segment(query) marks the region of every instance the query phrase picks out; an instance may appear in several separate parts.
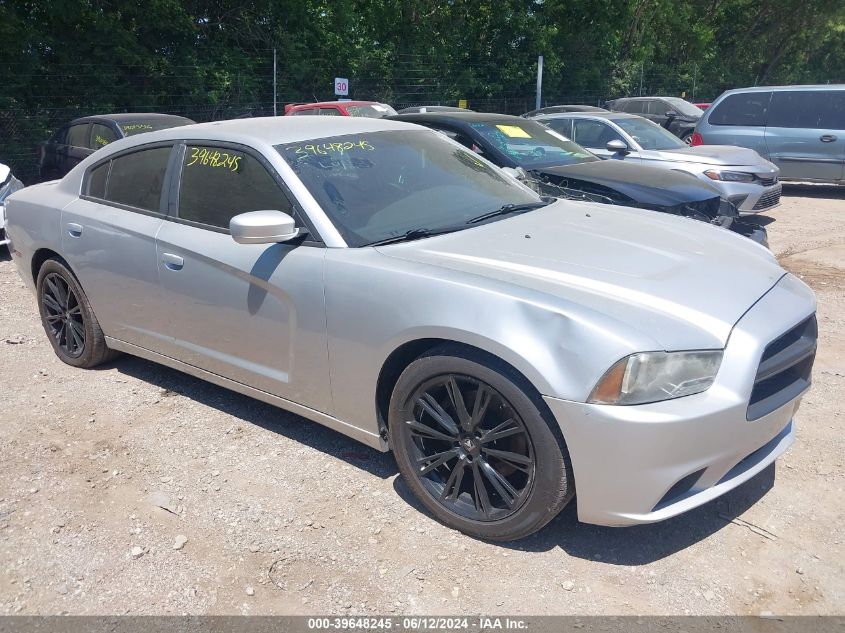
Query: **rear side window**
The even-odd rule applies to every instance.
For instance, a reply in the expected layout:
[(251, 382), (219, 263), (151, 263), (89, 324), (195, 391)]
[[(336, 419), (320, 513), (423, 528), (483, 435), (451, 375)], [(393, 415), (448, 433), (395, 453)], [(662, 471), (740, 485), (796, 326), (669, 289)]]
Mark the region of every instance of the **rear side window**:
[(320, 114), (318, 110), (314, 108), (309, 109), (295, 110), (293, 113), (294, 116), (317, 115)]
[(102, 124), (93, 124), (91, 134), (91, 138), (89, 146), (92, 149), (97, 149), (117, 140), (116, 135), (112, 129)]
[(216, 227), (228, 229), (231, 218), (245, 212), (261, 210), (277, 210), (293, 215), (292, 205), (272, 176), (259, 160), (244, 152), (221, 147), (188, 145), (184, 157), (179, 198), (178, 215), (182, 219)]
[(92, 170), (89, 177), (88, 186), (88, 195), (105, 200), (107, 182), (111, 161), (109, 161)]
[[(137, 151), (114, 159), (111, 163), (111, 170), (107, 180), (105, 200), (157, 213), (160, 209), (160, 202), (164, 179), (171, 150), (170, 146)], [(92, 182), (94, 178), (94, 172), (92, 172)]]
[(782, 91), (773, 93), (767, 125), (773, 127), (815, 129), (845, 129), (843, 125), (845, 98), (845, 92), (811, 91)]
[(766, 126), (768, 108), (772, 96), (772, 92), (751, 92), (749, 93), (739, 93), (730, 95), (723, 100), (714, 108), (709, 109), (708, 123), (712, 125), (739, 126)]
[(320, 108), (319, 115), (324, 116), (339, 116), (342, 114), (335, 108)]
[(72, 125), (68, 130), (66, 144), (75, 147), (88, 147), (88, 138), (89, 124)]
[(635, 100), (631, 101), (624, 102), (619, 110), (629, 113), (634, 113), (638, 114), (647, 111), (645, 110), (646, 102), (644, 101)]

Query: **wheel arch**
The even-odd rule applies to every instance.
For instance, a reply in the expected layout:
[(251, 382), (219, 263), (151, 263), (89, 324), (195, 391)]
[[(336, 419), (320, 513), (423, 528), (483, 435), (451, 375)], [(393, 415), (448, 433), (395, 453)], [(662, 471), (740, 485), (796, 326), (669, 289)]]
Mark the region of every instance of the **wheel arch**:
[[(533, 367), (527, 366), (536, 379), (531, 381), (527, 373), (507, 358), (472, 344), (451, 338), (431, 337), (410, 340), (400, 345), (391, 352), (383, 363), (378, 375), (375, 394), (375, 404), (380, 436), (387, 441), (387, 422), (390, 399), (399, 377), (406, 368), (417, 359), (440, 347), (448, 347), (450, 352), (463, 357), (483, 362), (489, 366), (500, 365), (508, 378), (512, 380), (532, 398), (544, 415), (555, 433), (563, 440), (562, 432), (559, 425), (543, 399), (541, 391), (544, 381), (538, 386), (537, 379), (543, 380)], [(523, 360), (519, 365), (526, 366), (528, 361)]]
[(45, 262), (50, 259), (57, 259), (71, 272), (78, 281), (76, 274), (64, 258), (57, 252), (49, 248), (43, 247), (36, 250), (33, 255), (30, 264), (31, 274), (33, 286), (37, 285), (38, 276), (41, 269)]

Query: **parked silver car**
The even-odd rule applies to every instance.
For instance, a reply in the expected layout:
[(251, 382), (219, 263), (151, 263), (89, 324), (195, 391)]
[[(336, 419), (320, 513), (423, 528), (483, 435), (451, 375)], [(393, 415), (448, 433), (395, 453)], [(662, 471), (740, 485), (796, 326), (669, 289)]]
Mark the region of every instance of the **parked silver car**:
[(650, 211), (583, 202), (545, 200), (476, 154), (440, 134), (414, 125), (377, 119), (281, 117), (220, 122), (161, 131), (112, 143), (84, 161), (62, 180), (20, 190), (8, 202), (13, 259), (38, 301), (43, 326), (58, 357), (72, 366), (93, 367), (121, 351), (152, 360), (313, 419), (380, 450), (391, 450), (411, 491), (443, 523), (477, 537), (502, 540), (520, 538), (544, 526), (579, 491), (578, 514), (582, 521), (616, 526), (661, 520), (702, 504), (746, 481), (776, 459), (795, 439), (793, 416), (809, 383), (816, 343), (815, 300), (807, 286), (783, 270), (765, 247), (706, 223)]
[(690, 147), (662, 127), (637, 115), (614, 113), (583, 113), (557, 114), (538, 116), (537, 120), (585, 147), (598, 156), (635, 162), (693, 174), (700, 179), (715, 185), (720, 190), (722, 197), (729, 200), (743, 213), (756, 213), (774, 208), (780, 204), (781, 186), (778, 180), (778, 168), (753, 150), (725, 145)]
[(708, 109), (697, 125), (692, 140), (693, 145), (731, 144), (753, 149), (779, 167), (781, 180), (802, 181), (845, 184), (845, 85), (817, 85), (810, 86), (755, 87), (728, 91), (719, 97)]

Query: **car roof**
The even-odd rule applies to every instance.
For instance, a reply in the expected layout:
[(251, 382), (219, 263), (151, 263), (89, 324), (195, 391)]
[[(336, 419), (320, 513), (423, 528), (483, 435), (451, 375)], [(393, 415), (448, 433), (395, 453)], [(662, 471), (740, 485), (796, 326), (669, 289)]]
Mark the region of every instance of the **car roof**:
[(338, 100), (334, 101), (328, 101), (308, 103), (301, 103), (293, 104), (293, 108), (303, 109), (315, 107), (326, 107), (339, 105), (348, 106), (370, 105), (377, 104), (381, 105), (381, 102), (374, 101), (358, 100), (341, 101)]
[(517, 116), (492, 113), (470, 112), (428, 112), (424, 113), (411, 113), (394, 115), (386, 118), (393, 120), (425, 123), (450, 122), (454, 124), (467, 124), (475, 122), (505, 122), (524, 123), (530, 120)]
[(561, 118), (599, 118), (613, 120), (632, 118), (644, 118), (635, 114), (616, 112), (608, 112), (575, 112), (555, 113), (543, 114), (532, 118), (535, 120), (540, 121)]
[(747, 92), (762, 92), (775, 91), (798, 90), (845, 90), (845, 84), (809, 84), (807, 85), (764, 86), (758, 86), (742, 88), (737, 88), (725, 91), (726, 93)]
[[(352, 117), (292, 117), (278, 116), (237, 119), (197, 124), (164, 129), (130, 137), (139, 140), (134, 145), (145, 144), (158, 141), (188, 139), (250, 143), (255, 146), (284, 144), (314, 139), (353, 134), (364, 134), (381, 131), (421, 129), (409, 124), (382, 118)], [(127, 148), (126, 140), (111, 145)]]
[(75, 119), (70, 123), (86, 122), (98, 120), (107, 120), (119, 123), (124, 122), (142, 120), (150, 120), (172, 118), (190, 120), (185, 117), (177, 115), (158, 113), (114, 113), (112, 114), (105, 114), (91, 115)]

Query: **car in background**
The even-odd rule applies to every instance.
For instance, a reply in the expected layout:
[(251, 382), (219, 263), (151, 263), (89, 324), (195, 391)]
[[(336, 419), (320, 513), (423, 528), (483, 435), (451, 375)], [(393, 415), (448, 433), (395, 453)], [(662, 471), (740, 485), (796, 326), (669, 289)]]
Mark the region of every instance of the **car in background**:
[(711, 104), (711, 103), (707, 102), (709, 103), (693, 103), (693, 105), (697, 107), (703, 111), (709, 108)]
[(24, 187), (23, 183), (12, 175), (10, 168), (4, 164), (0, 164), (0, 246), (7, 245), (9, 242), (6, 232), (6, 226), (7, 222), (5, 210), (5, 202), (7, 197)]
[(588, 105), (557, 105), (555, 106), (549, 106), (529, 111), (521, 115), (522, 117), (531, 118), (543, 114), (547, 114), (573, 112), (604, 112), (608, 111), (604, 108)]
[(76, 119), (66, 124), (53, 134), (49, 140), (40, 144), (38, 150), (38, 171), (40, 180), (44, 181), (61, 178), (93, 152), (117, 140), (143, 133), (196, 123), (190, 119), (181, 116), (153, 113), (120, 113), (113, 114), (89, 116)]
[(534, 120), (509, 115), (470, 113), (430, 113), (401, 115), (390, 118), (425, 126), (439, 131), (500, 167), (512, 170), (522, 169), (529, 185), (546, 195), (561, 197), (576, 197), (630, 207), (643, 208), (697, 219), (726, 228), (766, 245), (767, 239), (765, 228), (739, 220), (739, 213), (735, 206), (722, 198), (719, 190), (711, 183), (703, 181), (690, 174), (621, 161), (603, 161), (582, 146)]
[(683, 99), (676, 97), (630, 97), (609, 101), (605, 104), (612, 111), (636, 114), (648, 119), (670, 131), (686, 143), (690, 144), (695, 127), (703, 113), (701, 109)]
[[(576, 494), (578, 519), (607, 526), (658, 522), (711, 501), (765, 470), (796, 441), (795, 413), (810, 384), (817, 337), (814, 294), (801, 280), (785, 271), (770, 252), (724, 230), (662, 214), (593, 203), (546, 200), (464, 147), (422, 127), (375, 119), (298, 120), (272, 117), (226, 121), (152, 133), (101, 149), (63, 179), (18, 191), (7, 201), (13, 262), (36, 300), (45, 336), (61, 361), (75, 368), (93, 368), (123, 350), (309, 418), (380, 451), (393, 451), (404, 484), (436, 520), (478, 538), (502, 541), (523, 538), (548, 524)], [(320, 490), (319, 472), (303, 462), (303, 491)], [(398, 504), (375, 504), (374, 518)], [(517, 118), (527, 133), (539, 124)]]
[(809, 86), (754, 87), (728, 91), (718, 98), (699, 121), (692, 139), (693, 146), (731, 144), (753, 149), (779, 167), (781, 180), (845, 184), (845, 85), (816, 85)]
[(721, 191), (721, 195), (735, 205), (741, 213), (756, 213), (772, 209), (780, 203), (781, 186), (778, 180), (779, 169), (751, 149), (725, 145), (690, 147), (665, 129), (642, 117), (625, 113), (607, 112), (608, 113), (544, 115), (534, 119), (587, 148), (601, 158), (612, 158), (677, 171), (684, 171), (713, 184)]
[(401, 109), (397, 111), (397, 114), (421, 113), (428, 112), (471, 112), (474, 110), (454, 106), (432, 105), (423, 105), (421, 106), (414, 106)]
[(340, 116), (381, 118), (397, 113), (392, 107), (386, 104), (372, 101), (336, 101), (296, 104), (285, 105), (284, 116)]

